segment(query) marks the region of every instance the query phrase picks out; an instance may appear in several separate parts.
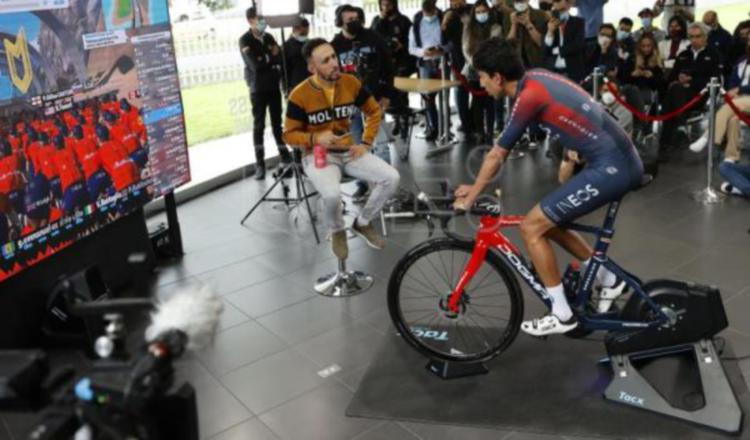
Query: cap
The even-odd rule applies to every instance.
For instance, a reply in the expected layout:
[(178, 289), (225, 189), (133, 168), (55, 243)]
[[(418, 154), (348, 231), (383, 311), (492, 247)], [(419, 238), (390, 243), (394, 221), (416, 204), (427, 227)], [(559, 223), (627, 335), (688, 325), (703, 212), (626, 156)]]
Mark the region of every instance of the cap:
[(638, 14), (638, 17), (642, 17), (643, 15), (647, 14), (652, 17), (654, 16), (654, 14), (652, 10), (650, 8), (646, 7), (647, 8), (643, 8)]

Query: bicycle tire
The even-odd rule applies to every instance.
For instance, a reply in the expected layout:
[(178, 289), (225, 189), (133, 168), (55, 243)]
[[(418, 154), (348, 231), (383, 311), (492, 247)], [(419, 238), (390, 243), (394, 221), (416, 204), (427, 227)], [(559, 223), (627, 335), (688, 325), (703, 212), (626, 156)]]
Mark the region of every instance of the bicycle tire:
[(492, 250), (488, 251), (485, 261), (499, 275), (506, 288), (510, 301), (510, 315), (508, 323), (497, 342), (490, 349), (469, 355), (464, 353), (460, 356), (448, 354), (434, 349), (413, 333), (402, 315), (400, 298), (403, 279), (410, 267), (416, 262), (432, 253), (447, 250), (454, 250), (471, 253), (474, 247), (474, 241), (460, 241), (445, 237), (441, 237), (426, 241), (410, 250), (396, 265), (391, 274), (387, 290), (389, 314), (396, 329), (407, 343), (423, 355), (435, 359), (456, 362), (483, 362), (495, 358), (511, 345), (519, 332), (524, 308), (522, 292), (518, 282), (511, 268), (496, 254)]

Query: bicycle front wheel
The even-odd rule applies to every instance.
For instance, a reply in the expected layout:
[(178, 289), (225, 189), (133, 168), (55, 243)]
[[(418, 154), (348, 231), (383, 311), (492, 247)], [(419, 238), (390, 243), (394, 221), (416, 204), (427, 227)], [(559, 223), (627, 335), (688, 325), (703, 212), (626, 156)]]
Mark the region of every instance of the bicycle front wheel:
[(510, 268), (493, 252), (489, 251), (484, 262), (465, 289), (461, 297), (459, 312), (454, 314), (447, 307), (448, 298), (462, 275), (472, 254), (474, 243), (459, 241), (448, 238), (436, 238), (419, 245), (407, 253), (394, 268), (388, 286), (388, 303), (391, 319), (404, 340), (424, 355), (434, 358), (457, 362), (473, 362), (486, 361), (500, 354), (512, 343), (518, 332), (523, 314), (523, 301), (520, 287)]

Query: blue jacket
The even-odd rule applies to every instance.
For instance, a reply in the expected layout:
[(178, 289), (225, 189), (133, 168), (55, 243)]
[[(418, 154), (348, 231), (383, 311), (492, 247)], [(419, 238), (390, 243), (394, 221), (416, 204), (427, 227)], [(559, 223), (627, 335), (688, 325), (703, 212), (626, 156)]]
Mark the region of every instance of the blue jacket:
[(742, 80), (746, 72), (750, 72), (750, 59), (747, 57), (742, 57), (731, 71), (727, 85), (728, 85), (727, 89), (731, 89), (739, 87), (739, 93), (742, 95), (750, 95), (750, 81), (746, 84), (742, 86)]

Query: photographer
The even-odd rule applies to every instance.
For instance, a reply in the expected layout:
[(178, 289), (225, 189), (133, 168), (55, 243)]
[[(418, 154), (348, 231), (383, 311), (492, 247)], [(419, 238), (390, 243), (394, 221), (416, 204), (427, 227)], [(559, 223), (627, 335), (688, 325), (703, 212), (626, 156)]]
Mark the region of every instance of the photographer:
[(306, 79), (310, 74), (307, 67), (307, 63), (302, 54), (302, 47), (307, 42), (310, 29), (310, 25), (308, 20), (304, 18), (299, 18), (299, 21), (292, 27), (292, 34), (284, 44), (284, 53), (286, 68), (286, 94), (288, 95), (298, 84)]
[(531, 7), (528, 0), (516, 0), (512, 3), (513, 7), (513, 13), (503, 15), (503, 28), (506, 33), (506, 38), (517, 42), (521, 51), (521, 57), (526, 68), (543, 67), (544, 57), (543, 37), (547, 31), (548, 13)]
[[(385, 40), (372, 30), (364, 28), (364, 10), (347, 4), (340, 6), (337, 10), (337, 25), (343, 30), (335, 35), (331, 43), (339, 58), (340, 67), (343, 72), (352, 74), (360, 80), (378, 102), (383, 113), (389, 106), (391, 97), (393, 93), (393, 69), (391, 53)], [(386, 162), (390, 163), (390, 153), (385, 125), (381, 122), (376, 137), (373, 152)], [(364, 129), (361, 112), (355, 109), (352, 115), (352, 135), (356, 143), (361, 142)], [(357, 201), (363, 201), (369, 187), (365, 181), (357, 181), (357, 190), (352, 197)]]
[[(400, 12), (398, 6), (398, 0), (381, 0), (379, 4), (380, 14), (372, 19), (371, 29), (377, 33), (388, 42), (392, 53), (394, 70), (394, 76), (409, 77), (416, 71), (416, 60), (408, 52), (408, 37), (412, 25), (411, 20)], [(404, 109), (408, 107), (408, 93), (394, 90), (390, 104), (391, 108)], [(403, 130), (408, 130), (405, 119), (396, 116), (393, 134), (397, 135)]]
[(239, 40), (240, 49), (245, 65), (245, 79), (249, 88), (253, 114), (253, 138), (257, 163), (256, 167), (255, 180), (264, 180), (266, 168), (265, 164), (264, 137), (266, 113), (266, 108), (269, 109), (272, 129), (282, 161), (286, 163), (291, 163), (291, 155), (283, 141), (281, 123), (281, 96), (280, 87), (281, 51), (273, 36), (264, 32), (267, 26), (265, 20), (258, 15), (255, 8), (247, 8), (246, 15), (250, 28)]
[[(419, 77), (427, 79), (437, 79), (441, 78), (440, 69), (441, 59), (445, 52), (443, 46), (443, 36), (441, 28), (442, 12), (436, 7), (435, 0), (423, 0), (422, 5), (422, 10), (415, 15), (412, 31), (409, 35), (409, 52), (417, 58)], [(422, 95), (427, 113), (427, 122), (426, 141), (433, 141), (437, 139), (438, 133), (438, 114), (436, 102), (436, 93)]]
[(545, 51), (546, 63), (549, 69), (566, 76), (575, 82), (581, 81), (586, 75), (585, 52), (586, 48), (585, 41), (585, 24), (582, 19), (570, 15), (570, 0), (556, 0), (553, 4), (552, 16), (547, 25), (547, 32), (545, 38)]
[[(370, 152), (382, 118), (381, 106), (354, 75), (342, 74), (336, 54), (332, 46), (320, 38), (311, 40), (303, 47), (303, 52), (313, 75), (298, 86), (289, 97), (284, 128), (284, 135), (287, 142), (304, 151), (303, 165), (307, 175), (321, 196), (324, 206), (324, 221), (332, 236), (332, 250), (341, 261), (348, 257), (346, 227), (343, 219), (340, 188), (341, 175), (345, 174), (374, 183), (373, 192), (350, 229), (365, 240), (370, 247), (381, 249), (385, 243), (375, 230), (371, 222), (398, 188), (399, 174), (394, 168)], [(361, 142), (354, 141), (350, 133), (351, 111), (356, 107), (365, 114), (366, 122)]]
[[(466, 61), (463, 48), (464, 28), (466, 23), (469, 22), (472, 16), (472, 6), (466, 4), (466, 0), (451, 0), (450, 5), (450, 9), (444, 14), (441, 27), (449, 48), (450, 63), (459, 73), (465, 69)], [(469, 109), (469, 93), (464, 87), (456, 87), (454, 90), (461, 126), (457, 129), (464, 132), (465, 136), (474, 133), (475, 129)], [(453, 74), (454, 81), (459, 79)], [(497, 15), (499, 18), (499, 11)]]

